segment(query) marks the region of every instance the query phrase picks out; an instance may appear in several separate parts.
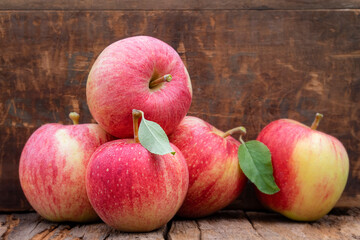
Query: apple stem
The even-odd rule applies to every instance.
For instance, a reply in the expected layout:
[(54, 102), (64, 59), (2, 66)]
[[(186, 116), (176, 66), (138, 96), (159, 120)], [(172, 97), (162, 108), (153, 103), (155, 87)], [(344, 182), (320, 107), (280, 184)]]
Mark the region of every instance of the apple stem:
[(157, 86), (161, 83), (166, 82), (170, 82), (172, 80), (172, 76), (169, 74), (167, 74), (154, 80), (151, 80), (149, 84), (149, 87), (152, 88), (156, 87)]
[(316, 113), (315, 119), (312, 124), (311, 127), (311, 129), (316, 130), (320, 122), (323, 117), (323, 114), (319, 113)]
[(72, 120), (73, 124), (74, 125), (80, 124), (79, 123), (79, 117), (80, 117), (78, 113), (76, 112), (70, 112), (69, 114), (69, 118)]
[(241, 135), (245, 135), (246, 133), (246, 128), (242, 126), (238, 127), (237, 127), (229, 130), (225, 132), (222, 136), (224, 138), (225, 138), (233, 134), (234, 133), (238, 133), (239, 131)]
[(142, 115), (142, 111), (134, 109), (132, 110), (133, 122), (134, 138), (134, 139), (136, 143), (140, 143), (139, 136), (138, 138), (139, 124), (139, 119)]
[(241, 131), (240, 134), (239, 141), (242, 143), (240, 144), (245, 144), (244, 140), (241, 138), (246, 134), (246, 130), (243, 126), (243, 130), (245, 131)]

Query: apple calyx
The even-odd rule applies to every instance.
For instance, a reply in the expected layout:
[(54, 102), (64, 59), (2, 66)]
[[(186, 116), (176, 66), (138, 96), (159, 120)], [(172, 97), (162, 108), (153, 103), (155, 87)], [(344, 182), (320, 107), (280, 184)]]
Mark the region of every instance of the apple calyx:
[(313, 130), (316, 130), (320, 122), (323, 117), (323, 114), (319, 113), (318, 114), (317, 112), (314, 120), (311, 126), (312, 131)]
[(140, 143), (138, 132), (139, 132), (139, 120), (141, 116), (142, 118), (143, 112), (139, 110), (133, 109), (132, 112), (133, 122), (134, 138), (134, 139), (136, 143)]
[(154, 88), (160, 84), (164, 82), (170, 82), (172, 80), (172, 76), (169, 74), (167, 74), (163, 76), (156, 79), (150, 81), (149, 86), (150, 89)]
[(72, 120), (73, 124), (74, 125), (80, 124), (79, 123), (79, 119), (80, 117), (78, 113), (76, 112), (70, 112), (69, 114), (69, 118)]
[(225, 138), (235, 133), (240, 133), (241, 135), (240, 137), (244, 135), (246, 135), (246, 128), (242, 126), (238, 127), (237, 127), (229, 130), (224, 133), (221, 137)]

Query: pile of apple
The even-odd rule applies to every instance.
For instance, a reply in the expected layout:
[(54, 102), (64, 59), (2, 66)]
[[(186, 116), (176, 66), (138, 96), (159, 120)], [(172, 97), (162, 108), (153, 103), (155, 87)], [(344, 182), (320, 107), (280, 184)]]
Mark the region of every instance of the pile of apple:
[[(346, 150), (337, 139), (316, 130), (320, 117), (316, 118), (311, 128), (289, 119), (282, 119), (271, 123), (262, 130), (256, 141), (244, 142), (241, 137), (238, 141), (229, 135), (238, 131), (245, 135), (245, 128), (235, 128), (224, 133), (201, 119), (186, 115), (190, 107), (192, 96), (190, 77), (181, 59), (175, 50), (160, 40), (144, 35), (121, 40), (110, 45), (100, 54), (89, 73), (86, 90), (87, 100), (91, 114), (98, 124), (78, 124), (79, 115), (70, 113), (74, 125), (46, 124), (36, 130), (28, 140), (22, 152), (19, 169), (20, 182), (26, 197), (33, 208), (44, 218), (53, 221), (91, 222), (100, 218), (109, 225), (122, 231), (137, 232), (151, 231), (164, 225), (175, 215), (191, 218), (207, 216), (225, 207), (238, 197), (247, 182), (247, 177), (257, 186), (259, 200), (267, 207), (295, 220), (309, 221), (319, 219), (331, 210), (343, 192), (348, 176), (349, 162)], [(257, 151), (253, 146), (260, 143), (264, 146)]]

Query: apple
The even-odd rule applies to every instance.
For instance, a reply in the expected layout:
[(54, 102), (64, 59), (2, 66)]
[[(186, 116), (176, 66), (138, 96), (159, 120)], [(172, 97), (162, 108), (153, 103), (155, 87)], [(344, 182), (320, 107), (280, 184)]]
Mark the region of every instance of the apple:
[(164, 129), (167, 134), (171, 133), (184, 117), (188, 111), (192, 100), (192, 89), (189, 75), (186, 68), (177, 52), (170, 46), (164, 42), (155, 38), (147, 36), (137, 36), (124, 39), (111, 44), (103, 50), (96, 60), (92, 67), (87, 80), (86, 93), (88, 106), (93, 117), (103, 129), (112, 135), (121, 138), (125, 138), (132, 137), (132, 119), (131, 117), (132, 109), (141, 109), (146, 115), (148, 119), (157, 123)]
[(78, 115), (72, 114), (70, 115), (76, 125), (48, 124), (43, 125), (32, 134), (26, 143), (22, 152), (19, 165), (19, 174), (21, 186), (27, 199), (33, 208), (43, 217), (51, 221), (59, 222), (63, 221), (86, 222), (92, 221), (99, 218), (91, 206), (86, 193), (85, 181), (86, 167), (91, 156), (97, 147), (113, 138), (96, 124), (76, 124), (78, 120)]
[(245, 186), (247, 179), (239, 167), (238, 154), (238, 149), (240, 142), (229, 136), (232, 131), (224, 133), (208, 123), (196, 117), (186, 116), (180, 124), (169, 137), (170, 142), (177, 146), (183, 154), (186, 160), (189, 171), (189, 189), (186, 198), (177, 215), (184, 217), (203, 217), (211, 214), (225, 207), (238, 197)]
[(137, 132), (137, 123), (134, 123), (134, 139), (122, 139), (109, 142), (99, 147), (92, 156), (88, 165), (86, 177), (86, 188), (89, 199), (96, 212), (105, 223), (118, 230), (129, 232), (146, 232), (154, 230), (166, 224), (176, 213), (182, 204), (186, 195), (188, 189), (189, 175), (185, 159), (179, 150), (174, 145), (170, 144), (171, 149), (176, 152), (175, 155), (170, 154), (160, 155), (151, 153), (140, 144)]
[(311, 128), (296, 121), (288, 119), (282, 119), (272, 122), (263, 129), (258, 136), (257, 140), (263, 142), (269, 149), (272, 155), (272, 162), (275, 181), (281, 191), (272, 195), (264, 194), (260, 192), (257, 193), (259, 199), (263, 205), (293, 220), (306, 221), (311, 221), (319, 219), (328, 213), (334, 206), (340, 197), (345, 187), (347, 181), (349, 170), (349, 161), (347, 153), (344, 147), (339, 140), (316, 129), (322, 115), (318, 114)]

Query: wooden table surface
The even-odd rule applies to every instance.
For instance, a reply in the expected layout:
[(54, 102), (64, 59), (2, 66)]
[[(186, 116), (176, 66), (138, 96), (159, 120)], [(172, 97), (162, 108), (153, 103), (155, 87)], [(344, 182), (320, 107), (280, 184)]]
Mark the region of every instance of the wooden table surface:
[(43, 240), (103, 239), (109, 240), (114, 239), (227, 239), (334, 239), (360, 239), (360, 208), (348, 208), (346, 209), (336, 209), (326, 216), (315, 222), (308, 222), (302, 223), (289, 220), (279, 214), (260, 212), (247, 212), (240, 210), (229, 210), (221, 211), (209, 217), (195, 220), (179, 219), (175, 219), (159, 230), (148, 233), (125, 233), (114, 230), (103, 223), (81, 224), (68, 223), (60, 224), (47, 221), (43, 219), (36, 213), (8, 214), (4, 214), (0, 215), (0, 236), (5, 240), (19, 240), (26, 239)]

